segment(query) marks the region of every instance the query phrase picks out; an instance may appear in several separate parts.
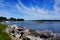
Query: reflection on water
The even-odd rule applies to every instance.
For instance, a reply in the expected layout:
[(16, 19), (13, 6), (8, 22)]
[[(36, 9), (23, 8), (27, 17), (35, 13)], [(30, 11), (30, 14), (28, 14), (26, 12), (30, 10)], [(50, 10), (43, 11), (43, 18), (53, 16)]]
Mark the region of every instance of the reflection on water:
[(15, 21), (17, 22), (9, 22), (5, 24), (15, 24), (22, 27), (31, 28), (35, 30), (51, 30), (56, 33), (60, 33), (60, 22), (41, 22), (43, 23), (38, 22), (40, 23), (33, 21), (34, 22), (30, 21), (19, 21), (21, 22)]

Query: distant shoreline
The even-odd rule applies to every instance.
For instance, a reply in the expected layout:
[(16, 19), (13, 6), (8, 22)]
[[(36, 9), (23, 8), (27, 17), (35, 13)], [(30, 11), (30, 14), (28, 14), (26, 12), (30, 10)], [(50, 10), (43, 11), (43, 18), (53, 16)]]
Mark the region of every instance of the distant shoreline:
[[(26, 21), (39, 21), (46, 22), (44, 21), (49, 22), (60, 22), (60, 20), (23, 20)], [(15, 21), (9, 21), (12, 22), (17, 22)], [(6, 22), (5, 20), (4, 22)]]
[(60, 21), (60, 20), (31, 20), (34, 21)]

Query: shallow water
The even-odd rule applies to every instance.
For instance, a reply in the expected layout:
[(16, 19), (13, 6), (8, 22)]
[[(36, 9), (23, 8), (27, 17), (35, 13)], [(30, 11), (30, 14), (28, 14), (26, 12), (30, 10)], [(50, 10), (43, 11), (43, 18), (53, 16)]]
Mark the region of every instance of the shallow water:
[(21, 27), (31, 28), (35, 30), (40, 30), (38, 31), (43, 30), (51, 30), (55, 33), (60, 33), (60, 22), (50, 22), (52, 21), (48, 22), (42, 22), (30, 21), (19, 21), (21, 22), (17, 21), (15, 22), (10, 22), (5, 24), (15, 24)]

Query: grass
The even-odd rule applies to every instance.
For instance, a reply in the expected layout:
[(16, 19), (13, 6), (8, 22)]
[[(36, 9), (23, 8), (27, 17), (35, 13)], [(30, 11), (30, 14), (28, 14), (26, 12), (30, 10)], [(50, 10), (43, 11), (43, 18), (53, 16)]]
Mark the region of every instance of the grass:
[(9, 34), (5, 32), (2, 31), (4, 30), (8, 27), (6, 25), (0, 24), (0, 40), (11, 40), (11, 38)]

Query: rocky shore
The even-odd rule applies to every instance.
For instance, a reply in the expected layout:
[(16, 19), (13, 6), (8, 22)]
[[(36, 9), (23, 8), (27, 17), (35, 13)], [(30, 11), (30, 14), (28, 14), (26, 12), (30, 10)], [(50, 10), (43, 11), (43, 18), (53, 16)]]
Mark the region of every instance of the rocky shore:
[(23, 28), (19, 27), (16, 25), (8, 25), (7, 29), (6, 27), (6, 32), (10, 34), (12, 39), (13, 40), (60, 40), (60, 34), (53, 33), (53, 32), (49, 30), (39, 31), (27, 28)]

